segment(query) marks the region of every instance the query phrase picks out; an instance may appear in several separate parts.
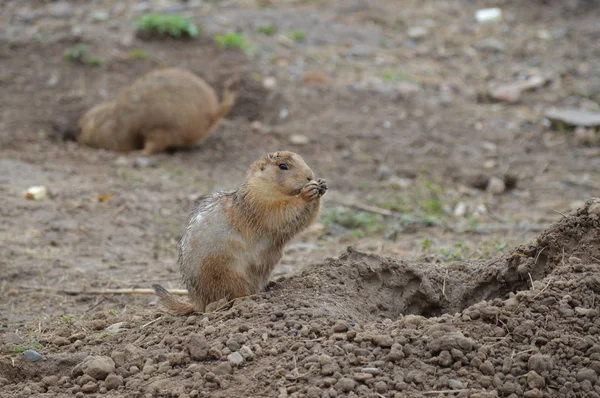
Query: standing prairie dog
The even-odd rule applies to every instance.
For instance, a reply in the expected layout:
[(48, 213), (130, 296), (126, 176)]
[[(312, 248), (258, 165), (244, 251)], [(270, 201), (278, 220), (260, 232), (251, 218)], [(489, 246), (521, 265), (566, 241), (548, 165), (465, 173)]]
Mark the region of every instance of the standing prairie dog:
[(225, 85), (222, 100), (220, 104), (213, 88), (202, 79), (189, 71), (175, 68), (167, 68), (153, 71), (141, 77), (124, 89), (116, 100), (102, 103), (91, 108), (78, 122), (77, 141), (88, 146), (120, 152), (128, 152), (142, 149), (145, 156), (171, 148), (191, 146), (201, 141), (209, 136), (223, 117), (229, 112), (235, 102), (235, 95), (230, 87), (238, 81), (238, 77), (231, 78)]
[(265, 155), (251, 165), (242, 184), (235, 191), (219, 192), (203, 197), (189, 218), (189, 223), (180, 241), (178, 262), (192, 305), (175, 300), (161, 285), (153, 285), (163, 305), (174, 314), (184, 315), (195, 311), (203, 312), (208, 304), (224, 299), (229, 300), (258, 293), (264, 290), (268, 283), (270, 274), (281, 258), (284, 245), (300, 232), (306, 229), (316, 218), (320, 209), (320, 199), (328, 189), (324, 179), (316, 179), (313, 172), (299, 155), (292, 152), (280, 151)]

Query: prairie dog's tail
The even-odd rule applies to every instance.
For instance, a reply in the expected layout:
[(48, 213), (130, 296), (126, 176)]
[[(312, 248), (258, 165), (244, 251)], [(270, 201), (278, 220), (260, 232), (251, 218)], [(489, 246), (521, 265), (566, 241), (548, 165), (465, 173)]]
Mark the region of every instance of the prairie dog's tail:
[(221, 102), (217, 111), (213, 117), (213, 120), (209, 130), (213, 130), (217, 125), (222, 118), (229, 113), (235, 102), (236, 98), (236, 86), (240, 83), (241, 79), (238, 73), (234, 75), (225, 82)]
[(162, 305), (166, 307), (170, 311), (174, 314), (179, 315), (186, 315), (197, 311), (193, 305), (181, 302), (174, 298), (165, 288), (158, 284), (153, 284), (152, 286), (159, 298)]

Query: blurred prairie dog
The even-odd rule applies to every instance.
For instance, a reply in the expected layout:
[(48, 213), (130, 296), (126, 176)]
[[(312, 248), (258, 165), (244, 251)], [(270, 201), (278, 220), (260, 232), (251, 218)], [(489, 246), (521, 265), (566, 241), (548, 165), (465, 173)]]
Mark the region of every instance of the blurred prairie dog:
[(231, 109), (235, 101), (235, 94), (231, 87), (239, 81), (238, 75), (229, 79), (225, 85), (221, 102), (219, 102), (214, 89), (198, 76), (188, 71), (175, 68), (154, 70), (139, 78), (132, 84), (124, 89), (116, 100), (99, 104), (88, 110), (78, 122), (77, 141), (88, 146), (120, 152), (143, 150), (144, 156), (163, 151), (168, 148), (189, 147), (207, 138), (214, 130), (220, 121)]
[(235, 191), (219, 192), (203, 197), (189, 218), (189, 222), (180, 242), (178, 263), (192, 304), (179, 302), (160, 285), (153, 285), (162, 303), (170, 312), (181, 315), (197, 311), (202, 313), (208, 304), (224, 299), (229, 300), (258, 293), (266, 288), (271, 273), (281, 258), (284, 245), (300, 232), (306, 229), (316, 218), (320, 209), (320, 199), (328, 189), (324, 179), (316, 179), (313, 172), (299, 155), (292, 152), (280, 151), (265, 155), (251, 165), (242, 184)]

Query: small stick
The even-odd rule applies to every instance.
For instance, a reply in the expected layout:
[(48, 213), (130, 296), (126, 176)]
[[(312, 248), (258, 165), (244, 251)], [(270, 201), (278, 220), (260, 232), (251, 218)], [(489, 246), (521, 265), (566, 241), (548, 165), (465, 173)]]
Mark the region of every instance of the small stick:
[(533, 297), (533, 301), (534, 300), (538, 297), (548, 288), (552, 281), (552, 279), (550, 279), (544, 288), (538, 293)]
[(388, 217), (396, 216), (397, 217), (402, 216), (398, 213), (390, 210), (377, 207), (365, 204), (358, 203), (354, 202), (351, 203), (343, 201), (336, 200), (332, 200), (332, 202), (336, 203), (343, 206), (355, 208), (359, 210), (363, 210), (364, 211), (373, 213)]
[(566, 215), (559, 211), (555, 209), (554, 210), (555, 212), (563, 216), (564, 218), (568, 218)]
[(444, 298), (448, 301), (449, 301), (445, 291), (446, 285), (446, 279), (448, 275), (449, 269), (446, 269), (445, 275), (443, 280), (443, 284), (442, 291)]
[(546, 245), (545, 248), (544, 246), (536, 256), (535, 259), (534, 264), (537, 264), (537, 262), (541, 254), (547, 247)]
[(531, 289), (534, 290), (535, 290), (534, 282), (532, 278), (531, 273), (528, 273), (529, 278), (531, 283)]
[(444, 390), (426, 391), (422, 393), (425, 395), (446, 394), (449, 393), (457, 393), (471, 391), (468, 389), (458, 389), (454, 390)]
[[(92, 294), (100, 295), (121, 294), (153, 294), (157, 293), (153, 289), (139, 288), (108, 289), (78, 290), (54, 289), (36, 286), (20, 286), (20, 288), (28, 290), (53, 292), (59, 294), (73, 295)], [(186, 295), (189, 293), (184, 289), (169, 289), (167, 290), (170, 294), (179, 295)]]
[(161, 319), (162, 319), (162, 317), (158, 317), (153, 320), (149, 322), (148, 322), (140, 327), (141, 329), (145, 328), (158, 321)]

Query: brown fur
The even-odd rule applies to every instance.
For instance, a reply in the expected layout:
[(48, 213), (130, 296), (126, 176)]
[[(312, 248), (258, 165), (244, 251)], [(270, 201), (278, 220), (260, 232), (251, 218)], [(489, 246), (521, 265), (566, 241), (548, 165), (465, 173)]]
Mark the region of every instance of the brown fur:
[(230, 79), (225, 85), (222, 100), (219, 104), (215, 91), (204, 80), (190, 72), (174, 68), (153, 71), (141, 77), (128, 87), (124, 89), (116, 100), (102, 103), (93, 107), (78, 121), (77, 141), (92, 147), (121, 152), (128, 152), (143, 149), (143, 154), (148, 155), (170, 148), (191, 146), (207, 138), (214, 130), (220, 121), (231, 109), (235, 101), (235, 95), (231, 87), (239, 81), (237, 77)]
[[(163, 304), (173, 313), (182, 315), (190, 313), (192, 308), (201, 312), (211, 303), (224, 299), (229, 300), (258, 293), (266, 287), (272, 271), (281, 258), (284, 245), (313, 222), (320, 211), (320, 198), (328, 188), (324, 180), (315, 180), (313, 172), (298, 154), (282, 151), (263, 156), (251, 166), (244, 181), (235, 192), (219, 192), (201, 199), (196, 210), (192, 214), (187, 228), (181, 240), (178, 261), (192, 304), (181, 303), (170, 295), (159, 285), (153, 285)], [(285, 163), (289, 170), (281, 170), (279, 165)]]

